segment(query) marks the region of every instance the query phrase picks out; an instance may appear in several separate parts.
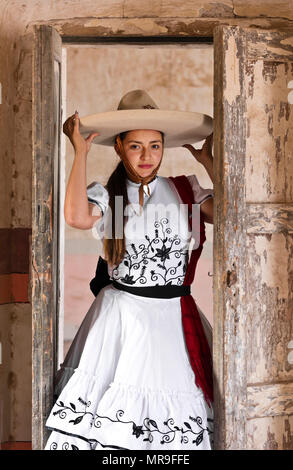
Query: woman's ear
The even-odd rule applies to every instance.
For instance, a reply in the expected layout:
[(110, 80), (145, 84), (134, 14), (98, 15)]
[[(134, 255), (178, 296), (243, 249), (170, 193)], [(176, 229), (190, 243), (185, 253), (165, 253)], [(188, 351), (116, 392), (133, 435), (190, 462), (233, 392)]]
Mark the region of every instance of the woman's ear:
[(119, 152), (119, 148), (116, 142), (115, 141), (114, 148), (114, 149), (116, 153), (119, 157), (121, 157)]

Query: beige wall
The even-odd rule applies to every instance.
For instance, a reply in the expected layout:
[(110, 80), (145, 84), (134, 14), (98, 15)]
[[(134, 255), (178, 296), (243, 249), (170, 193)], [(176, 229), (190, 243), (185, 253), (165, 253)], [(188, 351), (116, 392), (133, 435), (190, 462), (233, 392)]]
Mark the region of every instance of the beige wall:
[[(66, 107), (68, 116), (78, 109), (81, 116), (116, 109), (122, 95), (133, 89), (142, 88), (148, 92), (161, 109), (203, 112), (213, 117), (213, 46), (203, 46), (201, 48), (183, 49), (168, 47), (163, 48), (113, 47), (94, 48), (74, 47), (67, 47), (67, 92)], [(90, 230), (82, 231), (66, 226), (65, 261), (65, 340), (71, 340), (93, 300), (93, 296), (89, 289), (89, 281), (94, 276), (95, 266), (98, 256), (98, 246)], [(208, 271), (212, 272), (212, 244), (213, 228), (211, 224), (206, 224), (207, 241), (198, 264), (192, 291), (198, 305), (212, 324), (212, 277), (208, 277)], [(206, 188), (212, 188), (213, 184), (203, 166), (199, 164), (186, 148), (165, 149), (163, 160), (158, 175), (168, 176), (196, 174), (201, 185)], [(113, 148), (93, 144), (87, 160), (87, 179), (89, 184), (95, 180), (105, 184), (119, 160)], [(68, 180), (73, 160), (73, 149), (67, 138), (66, 180)], [(201, 148), (203, 141), (195, 144), (195, 148)]]
[[(0, 0), (0, 80), (2, 92), (0, 108), (0, 150), (1, 154), (0, 189), (1, 199), (0, 228), (8, 231), (16, 229), (31, 229), (31, 180), (32, 144), (32, 61), (33, 40), (32, 27), (34, 23), (44, 23), (52, 25), (63, 35), (137, 35), (141, 36), (164, 35), (197, 35), (212, 36), (214, 27), (218, 24), (226, 24), (270, 28), (292, 28), (293, 10), (291, 1), (261, 1), (227, 0), (219, 2), (201, 0), (165, 0), (161, 1), (129, 0), (109, 0), (105, 1), (83, 0), (62, 1), (58, 0)], [(31, 398), (30, 386), (31, 382), (31, 356), (29, 347), (31, 339), (31, 314), (30, 299), (31, 285), (24, 286), (27, 292), (27, 300), (12, 298), (9, 302), (3, 300), (0, 309), (0, 326), (4, 360), (0, 368), (1, 391), (4, 408), (2, 440), (29, 440), (31, 436), (30, 402)], [(160, 105), (166, 94), (158, 94), (160, 90), (158, 82), (149, 82), (148, 87), (152, 92)], [(109, 100), (103, 102), (95, 101), (95, 105), (103, 105), (103, 109), (107, 109), (118, 102)], [(193, 76), (191, 59), (191, 68), (185, 72), (185, 85), (188, 89), (188, 79)], [(19, 320), (18, 326), (11, 338), (15, 314)], [(187, 166), (194, 168), (191, 156), (185, 156)], [(22, 249), (29, 254), (31, 246), (28, 242)], [(4, 246), (1, 251), (9, 258), (11, 253)], [(178, 95), (170, 104), (178, 106)], [(204, 174), (199, 172), (200, 179), (205, 185)], [(122, 84), (115, 99), (124, 91)], [(75, 103), (72, 108), (68, 107), (68, 114), (74, 109)], [(95, 161), (92, 154), (90, 166)], [(173, 165), (172, 170), (176, 175), (176, 169)]]

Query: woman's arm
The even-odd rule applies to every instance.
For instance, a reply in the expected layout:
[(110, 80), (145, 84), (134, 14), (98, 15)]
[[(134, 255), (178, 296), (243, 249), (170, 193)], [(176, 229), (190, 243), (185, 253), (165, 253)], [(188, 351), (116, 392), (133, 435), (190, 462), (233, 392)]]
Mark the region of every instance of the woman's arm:
[[(201, 205), (201, 212), (203, 216), (203, 220), (208, 223), (213, 224), (213, 197), (211, 197), (204, 201)], [(213, 158), (211, 154), (210, 155), (206, 155), (206, 157), (202, 162), (202, 163), (206, 170), (209, 175), (210, 179), (214, 182), (213, 169)]]
[[(183, 145), (183, 147), (187, 148), (192, 154), (205, 168), (212, 182), (214, 182), (213, 167), (212, 143), (213, 139), (213, 132), (206, 139), (203, 145), (202, 149), (195, 149), (192, 145), (188, 144)], [(213, 197), (209, 198), (201, 204), (201, 213), (203, 216), (205, 222), (213, 224)]]
[(201, 204), (200, 209), (203, 216), (203, 220), (208, 223), (213, 224), (213, 197), (211, 197), (209, 198)]
[(98, 215), (93, 216), (92, 213), (94, 205), (88, 202), (87, 194), (86, 171), (87, 156), (93, 139), (99, 133), (92, 133), (86, 140), (82, 137), (79, 131), (79, 119), (77, 111), (74, 115), (67, 119), (63, 127), (63, 131), (69, 138), (74, 148), (75, 152), (73, 165), (70, 174), (66, 190), (64, 209), (64, 215), (66, 223), (72, 227), (85, 230), (92, 228), (96, 221), (101, 218), (102, 214), (97, 207)]

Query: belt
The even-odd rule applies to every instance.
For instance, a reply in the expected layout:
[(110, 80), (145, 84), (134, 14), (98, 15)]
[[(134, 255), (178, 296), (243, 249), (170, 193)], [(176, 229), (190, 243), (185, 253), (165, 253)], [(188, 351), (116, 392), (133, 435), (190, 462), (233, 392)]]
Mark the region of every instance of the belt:
[(174, 285), (137, 287), (126, 285), (113, 280), (112, 284), (116, 289), (124, 291), (140, 296), (154, 298), (172, 298), (190, 295), (190, 285), (184, 285), (180, 286)]

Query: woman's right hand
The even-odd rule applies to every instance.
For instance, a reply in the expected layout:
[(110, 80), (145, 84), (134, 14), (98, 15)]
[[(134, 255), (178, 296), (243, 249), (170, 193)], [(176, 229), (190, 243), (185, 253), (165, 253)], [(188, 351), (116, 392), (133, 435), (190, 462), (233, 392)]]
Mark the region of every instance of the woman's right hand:
[(63, 125), (63, 131), (65, 135), (69, 138), (73, 146), (76, 153), (83, 153), (87, 154), (89, 152), (92, 142), (95, 137), (100, 134), (96, 132), (92, 133), (85, 139), (81, 136), (79, 129), (79, 116), (77, 110), (74, 115), (70, 116)]

